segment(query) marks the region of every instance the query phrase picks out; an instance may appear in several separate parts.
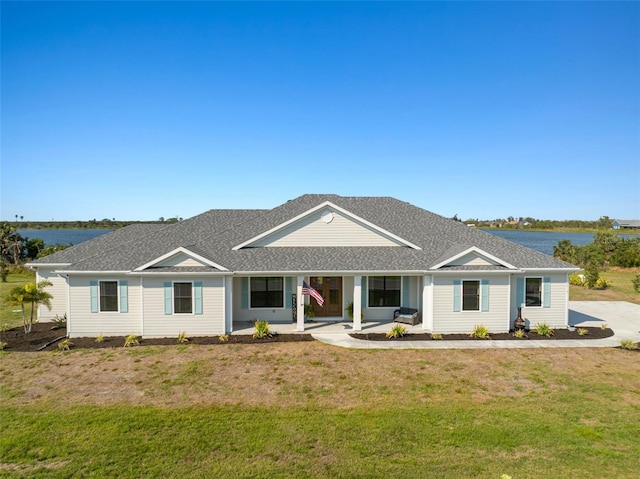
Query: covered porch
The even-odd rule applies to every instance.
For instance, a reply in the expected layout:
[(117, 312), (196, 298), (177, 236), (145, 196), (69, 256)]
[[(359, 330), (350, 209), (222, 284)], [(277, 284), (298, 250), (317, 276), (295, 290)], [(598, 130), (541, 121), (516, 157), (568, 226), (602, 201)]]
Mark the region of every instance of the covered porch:
[[(303, 331), (299, 331), (297, 323), (291, 323), (283, 324), (281, 323), (269, 324), (270, 330), (278, 334), (308, 334), (361, 333), (387, 333), (395, 324), (399, 324), (391, 320), (369, 321), (361, 322), (359, 330), (354, 329), (354, 324), (352, 320), (320, 321), (305, 321)], [(244, 321), (234, 321), (232, 334), (237, 335), (252, 335), (255, 331), (252, 321)], [(421, 323), (419, 323), (415, 325), (402, 324), (407, 330), (407, 332), (416, 334), (425, 332)]]

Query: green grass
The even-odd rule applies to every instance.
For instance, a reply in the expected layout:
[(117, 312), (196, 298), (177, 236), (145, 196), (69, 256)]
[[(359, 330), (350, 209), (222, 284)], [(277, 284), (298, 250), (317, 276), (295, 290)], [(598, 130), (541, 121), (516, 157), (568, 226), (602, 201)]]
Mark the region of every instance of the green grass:
[[(410, 405), (378, 410), (357, 409), (348, 411), (305, 409), (273, 410), (221, 407), (200, 407), (170, 410), (148, 407), (80, 407), (70, 411), (3, 409), (4, 434), (0, 438), (0, 450), (3, 463), (16, 469), (3, 470), (4, 477), (58, 478), (87, 477), (151, 478), (158, 477), (440, 477), (498, 477), (504, 473), (517, 477), (601, 477), (610, 473), (615, 477), (632, 477), (636, 471), (640, 447), (637, 442), (638, 422), (620, 420), (621, 411), (611, 412), (605, 422), (583, 422), (574, 405), (559, 404), (554, 407), (535, 407), (533, 399), (525, 404), (510, 400), (502, 404), (466, 405), (457, 401), (448, 406)], [(530, 405), (528, 414), (522, 409)]]
[(609, 270), (601, 271), (600, 275), (606, 279), (610, 284), (608, 288), (604, 290), (589, 289), (585, 287), (570, 285), (570, 300), (585, 301), (625, 301), (640, 304), (640, 293), (635, 292), (632, 281), (637, 274), (640, 274), (640, 268), (610, 268)]
[[(35, 281), (35, 273), (34, 271), (16, 274), (9, 274), (6, 283), (0, 282), (0, 325), (6, 325), (10, 328), (22, 325), (22, 315), (12, 311), (19, 309), (19, 307), (7, 305), (3, 300), (9, 293), (12, 288), (16, 286), (20, 286), (29, 282)], [(26, 309), (27, 314), (31, 314), (28, 306)]]

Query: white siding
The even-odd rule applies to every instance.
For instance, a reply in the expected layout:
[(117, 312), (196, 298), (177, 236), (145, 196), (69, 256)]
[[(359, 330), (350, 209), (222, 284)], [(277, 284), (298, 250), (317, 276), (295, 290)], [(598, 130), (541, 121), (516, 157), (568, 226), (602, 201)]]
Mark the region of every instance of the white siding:
[(153, 266), (160, 267), (175, 267), (202, 266), (203, 264), (195, 259), (183, 253), (179, 253), (166, 259), (159, 263)]
[[(125, 336), (131, 334), (141, 335), (141, 324), (140, 277), (106, 277), (96, 278), (82, 277), (70, 278), (70, 286), (69, 293), (70, 309), (68, 325), (68, 336), (73, 337), (95, 337), (101, 334), (105, 336)], [(91, 313), (90, 281), (96, 281), (105, 280), (109, 281), (124, 280), (128, 282), (128, 313), (112, 312), (105, 312)]]
[(516, 302), (517, 294), (517, 277), (549, 277), (551, 281), (550, 286), (551, 295), (549, 308), (539, 307), (524, 307), (522, 310), (522, 315), (525, 320), (527, 329), (533, 328), (539, 323), (546, 322), (551, 328), (566, 328), (568, 325), (568, 282), (566, 274), (549, 274), (537, 272), (525, 275), (514, 276), (512, 280), (511, 313), (511, 324), (517, 316), (517, 306)]
[(328, 224), (323, 218), (329, 211), (328, 209), (319, 211), (292, 224), (283, 229), (257, 241), (253, 246), (288, 247), (341, 246), (399, 246), (400, 243), (365, 225), (358, 223), (352, 219), (337, 212), (332, 212), (334, 218)]
[[(509, 276), (493, 276), (483, 277), (476, 275), (466, 275), (463, 277), (457, 278), (441, 276), (434, 276), (433, 312), (434, 310), (433, 332), (440, 333), (471, 333), (475, 326), (481, 324), (488, 328), (491, 333), (507, 332), (509, 328)], [(465, 311), (453, 312), (453, 306), (454, 289), (453, 284), (454, 279), (475, 280), (485, 279), (489, 281), (489, 311)]]
[(465, 255), (451, 262), (450, 265), (460, 266), (465, 265), (495, 265), (496, 263), (491, 261), (484, 257), (472, 252)]
[(49, 322), (57, 315), (61, 317), (67, 312), (67, 286), (65, 278), (53, 272), (53, 268), (43, 268), (39, 267), (36, 273), (36, 282), (43, 280), (47, 280), (51, 282), (52, 286), (45, 287), (45, 291), (52, 295), (51, 304), (51, 311), (45, 305), (40, 305), (38, 309), (38, 322)]
[(164, 303), (164, 282), (172, 282), (172, 278), (143, 278), (144, 290), (144, 326), (143, 337), (177, 337), (183, 330), (188, 337), (205, 336), (217, 336), (225, 333), (224, 303), (225, 298), (224, 277), (204, 278), (190, 278), (181, 276), (179, 282), (201, 282), (203, 307), (202, 314), (165, 314)]

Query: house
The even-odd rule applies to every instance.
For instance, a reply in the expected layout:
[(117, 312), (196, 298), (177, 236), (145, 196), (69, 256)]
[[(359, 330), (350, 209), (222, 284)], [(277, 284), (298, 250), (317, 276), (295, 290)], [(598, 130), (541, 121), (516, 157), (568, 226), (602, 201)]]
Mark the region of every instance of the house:
[[(442, 333), (469, 332), (479, 323), (498, 333), (512, 329), (518, 306), (523, 306), (523, 315), (532, 326), (543, 321), (555, 329), (568, 326), (568, 274), (578, 270), (573, 265), (390, 197), (345, 197), (334, 195), (304, 195), (272, 209), (246, 210), (211, 210), (173, 225), (135, 224), (32, 262), (38, 278), (51, 280), (52, 310), (39, 310), (40, 321), (66, 313), (69, 337), (139, 335), (145, 337), (175, 337), (184, 330), (191, 337), (233, 333), (234, 326), (257, 318), (274, 323), (295, 323), (297, 332), (305, 329), (304, 304), (311, 301), (317, 321), (351, 321), (354, 331), (362, 330), (361, 319), (393, 323), (393, 312), (401, 306), (418, 309), (423, 330)], [(305, 285), (316, 289), (324, 299), (322, 307), (302, 291)], [(352, 302), (354, 320), (350, 320), (345, 310)]]
[(640, 220), (623, 220), (615, 219), (612, 223), (612, 229), (616, 230), (619, 229), (640, 229)]

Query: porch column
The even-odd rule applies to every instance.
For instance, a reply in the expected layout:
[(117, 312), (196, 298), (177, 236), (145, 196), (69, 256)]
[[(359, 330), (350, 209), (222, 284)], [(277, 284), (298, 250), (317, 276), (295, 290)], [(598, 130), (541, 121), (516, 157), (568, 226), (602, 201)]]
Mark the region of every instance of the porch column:
[(361, 331), (362, 303), (362, 276), (355, 276), (354, 279), (353, 304), (353, 331)]
[(225, 328), (225, 332), (229, 334), (233, 332), (233, 276), (224, 276), (224, 292), (225, 299), (223, 304), (224, 306)]
[(297, 297), (297, 307), (296, 320), (297, 318), (296, 327), (296, 331), (300, 332), (304, 332), (304, 298), (302, 294), (302, 290), (304, 277), (302, 276), (297, 276), (296, 299)]
[(423, 278), (422, 305), (423, 330), (433, 331), (433, 275), (425, 275)]

